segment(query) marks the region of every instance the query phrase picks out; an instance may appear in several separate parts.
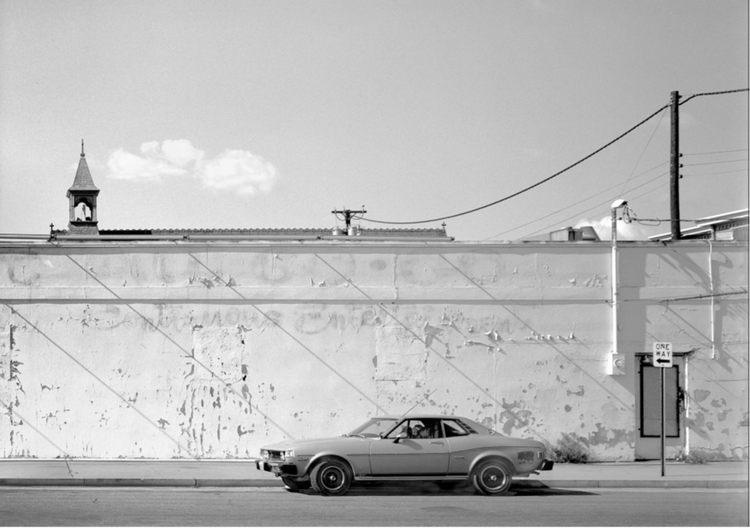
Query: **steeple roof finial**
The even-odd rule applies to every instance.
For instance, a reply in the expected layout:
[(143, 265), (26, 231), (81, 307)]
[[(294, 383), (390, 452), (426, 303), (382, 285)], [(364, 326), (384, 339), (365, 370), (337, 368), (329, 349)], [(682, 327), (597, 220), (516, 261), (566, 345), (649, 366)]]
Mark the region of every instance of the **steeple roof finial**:
[(85, 157), (84, 144), (84, 139), (82, 139), (81, 144), (81, 157)]

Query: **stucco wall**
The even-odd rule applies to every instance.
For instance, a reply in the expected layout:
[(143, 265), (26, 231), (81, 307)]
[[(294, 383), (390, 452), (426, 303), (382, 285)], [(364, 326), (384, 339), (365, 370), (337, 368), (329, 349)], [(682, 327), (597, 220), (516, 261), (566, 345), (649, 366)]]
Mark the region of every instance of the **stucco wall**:
[(694, 351), (685, 364), (683, 387), (687, 390), (685, 419), (690, 450), (701, 452), (713, 458), (748, 458), (748, 295), (724, 295), (748, 290), (747, 245), (725, 244), (702, 240), (668, 245), (634, 245), (626, 250), (620, 269), (620, 285), (624, 300), (620, 313), (621, 346), (630, 351), (650, 351), (653, 341), (671, 342), (676, 351)]
[(676, 350), (694, 349), (688, 373), (690, 447), (707, 450), (719, 457), (747, 457), (747, 428), (740, 425), (747, 412), (747, 295), (659, 303), (661, 299), (711, 293), (708, 266), (710, 251), (715, 290), (747, 288), (747, 247), (734, 244), (623, 244), (621, 251), (620, 349), (627, 357), (625, 376), (607, 375), (611, 342), (610, 249), (609, 244), (310, 243), (234, 244), (6, 244), (0, 248), (0, 451), (2, 457), (195, 458), (256, 457), (260, 445), (285, 438), (342, 434), (375, 413), (399, 414), (413, 408), (465, 415), (510, 435), (556, 442), (563, 434), (572, 435), (598, 460), (631, 460), (637, 439), (635, 353), (649, 350), (653, 341), (673, 341)]

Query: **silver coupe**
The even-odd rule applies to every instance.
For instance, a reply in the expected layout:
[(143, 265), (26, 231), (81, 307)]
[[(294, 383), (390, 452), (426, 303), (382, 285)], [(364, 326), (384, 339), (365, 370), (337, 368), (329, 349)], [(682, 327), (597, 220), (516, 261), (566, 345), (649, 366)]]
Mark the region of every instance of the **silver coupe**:
[(339, 437), (304, 440), (291, 440), (261, 448), (261, 459), (256, 461), (257, 469), (271, 472), (282, 479), (287, 489), (294, 491), (310, 488), (324, 495), (344, 495), (353, 481), (435, 481), (442, 489), (449, 489), (463, 482), (470, 482), (477, 491), (486, 495), (500, 495), (508, 492), (514, 476), (528, 476), (534, 472), (552, 470), (553, 462), (546, 459), (545, 445), (538, 441), (505, 436), (464, 417), (439, 415), (414, 414), (400, 417), (390, 416), (374, 417), (350, 432)]

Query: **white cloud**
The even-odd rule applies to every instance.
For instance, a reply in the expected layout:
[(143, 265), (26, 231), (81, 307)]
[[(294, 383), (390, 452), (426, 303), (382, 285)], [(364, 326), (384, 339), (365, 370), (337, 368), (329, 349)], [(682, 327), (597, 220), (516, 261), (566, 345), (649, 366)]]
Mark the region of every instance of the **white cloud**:
[(161, 178), (163, 176), (177, 176), (186, 174), (185, 170), (174, 166), (165, 160), (150, 156), (142, 157), (128, 152), (121, 149), (119, 149), (111, 154), (107, 164), (108, 172), (108, 177), (119, 179), (132, 179), (153, 180)]
[(202, 151), (194, 148), (190, 142), (186, 140), (165, 140), (162, 144), (162, 151), (166, 159), (172, 163), (182, 167), (194, 162), (199, 164), (206, 154)]
[(142, 144), (140, 148), (141, 152), (148, 155), (158, 155), (159, 149), (159, 141), (153, 141), (147, 142)]
[(219, 156), (207, 161), (203, 167), (202, 178), (204, 183), (207, 187), (219, 190), (233, 189), (242, 194), (253, 194), (258, 191), (267, 192), (271, 190), (276, 176), (276, 170), (274, 166), (260, 157), (243, 150), (227, 150)]
[(135, 154), (119, 149), (112, 153), (107, 163), (108, 178), (148, 181), (160, 180), (165, 177), (178, 177), (191, 176), (200, 182), (207, 188), (219, 191), (243, 194), (254, 194), (258, 192), (269, 192), (275, 183), (277, 172), (274, 166), (259, 156), (244, 150), (228, 150), (212, 158), (206, 158), (205, 152), (194, 147), (187, 139), (176, 140), (154, 141), (143, 143), (140, 148), (140, 155)]

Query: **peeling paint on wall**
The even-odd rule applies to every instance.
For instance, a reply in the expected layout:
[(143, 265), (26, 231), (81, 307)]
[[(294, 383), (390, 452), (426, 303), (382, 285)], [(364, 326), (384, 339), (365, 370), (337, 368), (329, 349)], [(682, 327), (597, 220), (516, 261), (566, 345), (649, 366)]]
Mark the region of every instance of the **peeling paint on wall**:
[[(510, 434), (552, 441), (574, 431), (597, 459), (633, 459), (636, 380), (632, 371), (618, 380), (605, 375), (605, 355), (609, 349), (608, 248), (598, 245), (419, 248), (388, 245), (381, 247), (280, 246), (206, 248), (194, 253), (181, 247), (115, 248), (110, 252), (49, 248), (44, 256), (0, 254), (0, 295), (25, 299), (16, 309), (0, 304), (0, 448), (3, 456), (26, 456), (159, 457), (256, 457), (258, 445), (293, 437), (316, 436), (345, 431), (374, 414), (415, 409), (464, 415)], [(747, 315), (728, 299), (715, 316), (722, 327), (716, 362), (699, 349), (694, 358), (699, 367), (690, 370), (691, 414), (687, 421), (693, 446), (719, 456), (742, 456), (748, 429), (739, 425), (747, 411)], [(663, 298), (667, 287), (690, 292), (707, 281), (674, 259), (660, 266), (662, 248), (635, 244), (623, 249), (623, 297), (645, 300)], [(705, 329), (705, 307), (699, 301), (683, 310), (672, 305), (669, 319), (661, 316), (662, 306), (624, 304), (621, 323), (625, 350), (647, 350), (643, 335), (663, 335), (685, 350), (701, 339), (692, 328)], [(737, 285), (747, 268), (744, 252), (718, 244), (713, 255), (730, 255), (722, 280)], [(54, 447), (29, 427), (61, 443)]]
[(425, 349), (425, 344), (417, 339), (413, 333), (406, 329), (398, 327), (383, 327), (376, 330), (377, 362), (375, 379), (383, 381), (389, 380), (394, 381), (405, 380), (420, 381), (426, 379), (426, 369), (427, 353)]

